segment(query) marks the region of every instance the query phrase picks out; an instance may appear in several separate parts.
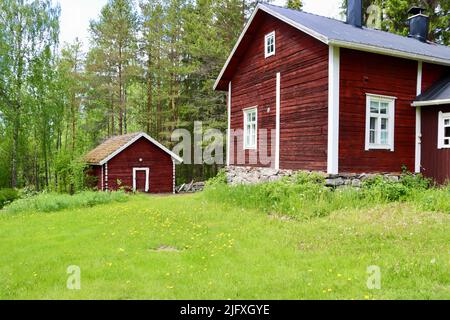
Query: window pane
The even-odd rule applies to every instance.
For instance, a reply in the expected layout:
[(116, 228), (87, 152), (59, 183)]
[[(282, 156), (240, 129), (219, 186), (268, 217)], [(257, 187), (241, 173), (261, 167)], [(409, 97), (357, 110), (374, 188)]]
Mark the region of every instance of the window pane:
[(450, 125), (450, 119), (445, 119), (444, 121), (444, 125)]
[(375, 101), (371, 101), (370, 106), (370, 112), (373, 113), (379, 113), (379, 103)]
[(370, 130), (376, 130), (376, 128), (377, 118), (371, 117), (370, 120)]
[(450, 127), (445, 127), (445, 129), (444, 133), (445, 131), (444, 135), (447, 139), (448, 138), (450, 137)]
[(388, 119), (383, 119), (385, 118), (381, 119), (381, 130), (387, 130), (388, 126)]
[(375, 144), (376, 140), (375, 139), (375, 131), (371, 130), (370, 133), (369, 141), (371, 144)]
[(388, 132), (386, 131), (381, 131), (380, 143), (383, 144), (388, 144)]
[(383, 114), (387, 114), (388, 107), (388, 103), (381, 103), (380, 106), (380, 113)]
[(444, 145), (449, 145), (450, 143), (450, 139), (444, 139)]

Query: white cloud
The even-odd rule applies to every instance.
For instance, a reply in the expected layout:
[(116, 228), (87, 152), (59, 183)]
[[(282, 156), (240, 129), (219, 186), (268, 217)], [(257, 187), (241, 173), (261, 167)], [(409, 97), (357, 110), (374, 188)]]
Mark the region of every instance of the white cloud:
[[(65, 41), (71, 43), (78, 37), (83, 42), (85, 46), (88, 46), (89, 34), (89, 24), (92, 19), (96, 19), (100, 13), (101, 9), (107, 2), (107, 0), (53, 0), (60, 3), (62, 12), (61, 11), (60, 28), (61, 26), (60, 41), (62, 45)], [(303, 0), (304, 6), (304, 11), (313, 13), (324, 16), (336, 18), (339, 18), (341, 0)], [(285, 6), (286, 0), (275, 0), (273, 3), (281, 6)]]
[[(303, 5), (304, 3), (303, 10), (306, 12), (317, 14), (323, 16), (334, 18), (340, 18), (340, 8), (341, 0), (303, 0)], [(285, 0), (275, 0), (273, 3), (277, 5), (284, 6), (287, 1)]]
[(60, 41), (62, 45), (65, 41), (71, 43), (78, 37), (87, 47), (89, 36), (89, 24), (92, 19), (96, 19), (100, 13), (101, 9), (107, 2), (107, 0), (58, 0), (61, 6), (61, 13), (60, 26), (61, 30), (60, 35)]

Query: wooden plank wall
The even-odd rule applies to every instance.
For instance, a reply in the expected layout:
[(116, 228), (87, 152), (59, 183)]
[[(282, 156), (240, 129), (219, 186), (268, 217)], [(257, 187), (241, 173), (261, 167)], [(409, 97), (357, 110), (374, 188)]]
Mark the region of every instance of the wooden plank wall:
[[(340, 115), (339, 160), (340, 172), (362, 173), (367, 172), (401, 172), (403, 164), (410, 170), (414, 170), (415, 156), (415, 126), (416, 120), (415, 109), (410, 106), (416, 95), (418, 61), (402, 59), (347, 49), (341, 49), (341, 74)], [(365, 151), (366, 101), (366, 93), (378, 94), (397, 97), (395, 109), (395, 120), (394, 151), (376, 150)]]
[[(438, 117), (439, 111), (446, 112), (450, 112), (450, 105), (444, 106), (432, 106), (422, 107), (422, 173), (426, 176), (432, 178), (438, 183), (445, 183), (450, 177), (450, 149), (437, 149), (438, 129)], [(431, 87), (438, 80), (450, 74), (450, 68), (437, 65), (427, 64), (423, 63), (423, 75), (422, 90), (424, 91)]]
[(450, 112), (450, 105), (443, 105), (441, 106), (431, 106), (422, 108), (422, 124), (424, 129), (422, 132), (422, 172), (426, 177), (433, 178), (438, 183), (443, 183), (450, 179), (450, 149), (438, 149), (437, 145), (438, 139), (438, 117), (439, 111), (445, 112)]
[[(254, 37), (247, 39), (250, 43), (242, 44), (248, 48), (241, 58), (232, 78), (232, 100), (231, 129), (243, 129), (243, 109), (258, 105), (258, 123), (259, 129), (275, 130), (276, 124), (276, 73), (281, 72), (281, 95), (280, 168), (285, 169), (326, 170), (327, 164), (327, 129), (328, 107), (328, 46), (269, 15), (261, 12), (255, 21), (260, 25), (252, 27)], [(264, 36), (275, 30), (276, 34), (276, 55), (265, 59), (264, 54)], [(259, 158), (259, 154), (255, 151), (246, 151), (246, 158), (245, 165), (250, 166), (250, 156)], [(236, 152), (231, 158), (237, 164), (237, 157)], [(263, 167), (267, 166), (259, 162), (253, 166)], [(273, 143), (269, 140), (269, 155)], [(235, 151), (239, 148), (235, 140)]]

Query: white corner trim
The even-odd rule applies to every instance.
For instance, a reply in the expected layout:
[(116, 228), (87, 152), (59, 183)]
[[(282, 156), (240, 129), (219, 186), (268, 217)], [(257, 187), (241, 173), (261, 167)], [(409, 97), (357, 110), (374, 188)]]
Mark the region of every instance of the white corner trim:
[(102, 165), (109, 161), (123, 151), (133, 144), (138, 140), (143, 137), (149, 141), (168, 154), (179, 163), (183, 163), (183, 159), (174, 153), (157, 141), (145, 133), (140, 133), (126, 144), (118, 149), (113, 153), (99, 163), (101, 165)]
[(150, 169), (148, 168), (133, 168), (133, 192), (136, 192), (137, 183), (136, 180), (137, 172), (140, 171), (145, 171), (146, 175), (145, 192), (149, 192), (149, 177)]
[(108, 170), (108, 164), (107, 162), (104, 164), (105, 168), (105, 191), (108, 191), (109, 187), (109, 183)]
[(101, 191), (104, 191), (104, 167), (102, 164), (101, 169)]
[(275, 156), (275, 169), (278, 170), (280, 169), (280, 130), (281, 108), (281, 73), (278, 72), (276, 76), (276, 135)]
[(330, 46), (329, 49), (329, 77), (328, 81), (329, 85), (328, 92), (329, 93), (328, 100), (328, 146), (327, 169), (328, 174), (339, 174), (339, 112), (340, 104), (339, 106), (340, 80), (340, 47)]
[(450, 104), (450, 99), (442, 99), (440, 100), (436, 100), (420, 101), (416, 101), (411, 104), (414, 107), (431, 106), (435, 105), (439, 105)]
[(231, 148), (231, 121), (232, 101), (232, 83), (230, 80), (229, 84), (228, 95), (228, 122), (227, 141), (227, 151), (226, 162), (227, 166), (230, 166), (231, 154), (230, 156)]
[[(422, 135), (421, 130), (422, 132), (421, 119), (421, 107), (417, 107), (416, 110), (416, 130), (415, 153), (415, 173), (420, 173), (421, 171), (421, 141)], [(418, 97), (422, 92), (422, 81), (423, 67), (423, 63), (422, 61), (418, 61), (417, 81), (416, 94)]]
[(176, 194), (176, 163), (174, 159), (172, 159), (173, 165), (173, 194)]
[(438, 133), (437, 138), (438, 136), (437, 147), (438, 149), (442, 149), (443, 147), (443, 142), (442, 144), (443, 138), (443, 132), (444, 130), (443, 125), (443, 121), (444, 115), (442, 111), (439, 111), (438, 116)]

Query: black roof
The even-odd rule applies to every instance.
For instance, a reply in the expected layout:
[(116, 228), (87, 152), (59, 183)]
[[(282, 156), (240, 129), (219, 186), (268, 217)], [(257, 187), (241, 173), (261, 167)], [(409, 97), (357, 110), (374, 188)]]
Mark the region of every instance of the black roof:
[(416, 102), (430, 101), (443, 100), (449, 100), (450, 98), (450, 75), (434, 84), (432, 87), (419, 96), (417, 97)]

